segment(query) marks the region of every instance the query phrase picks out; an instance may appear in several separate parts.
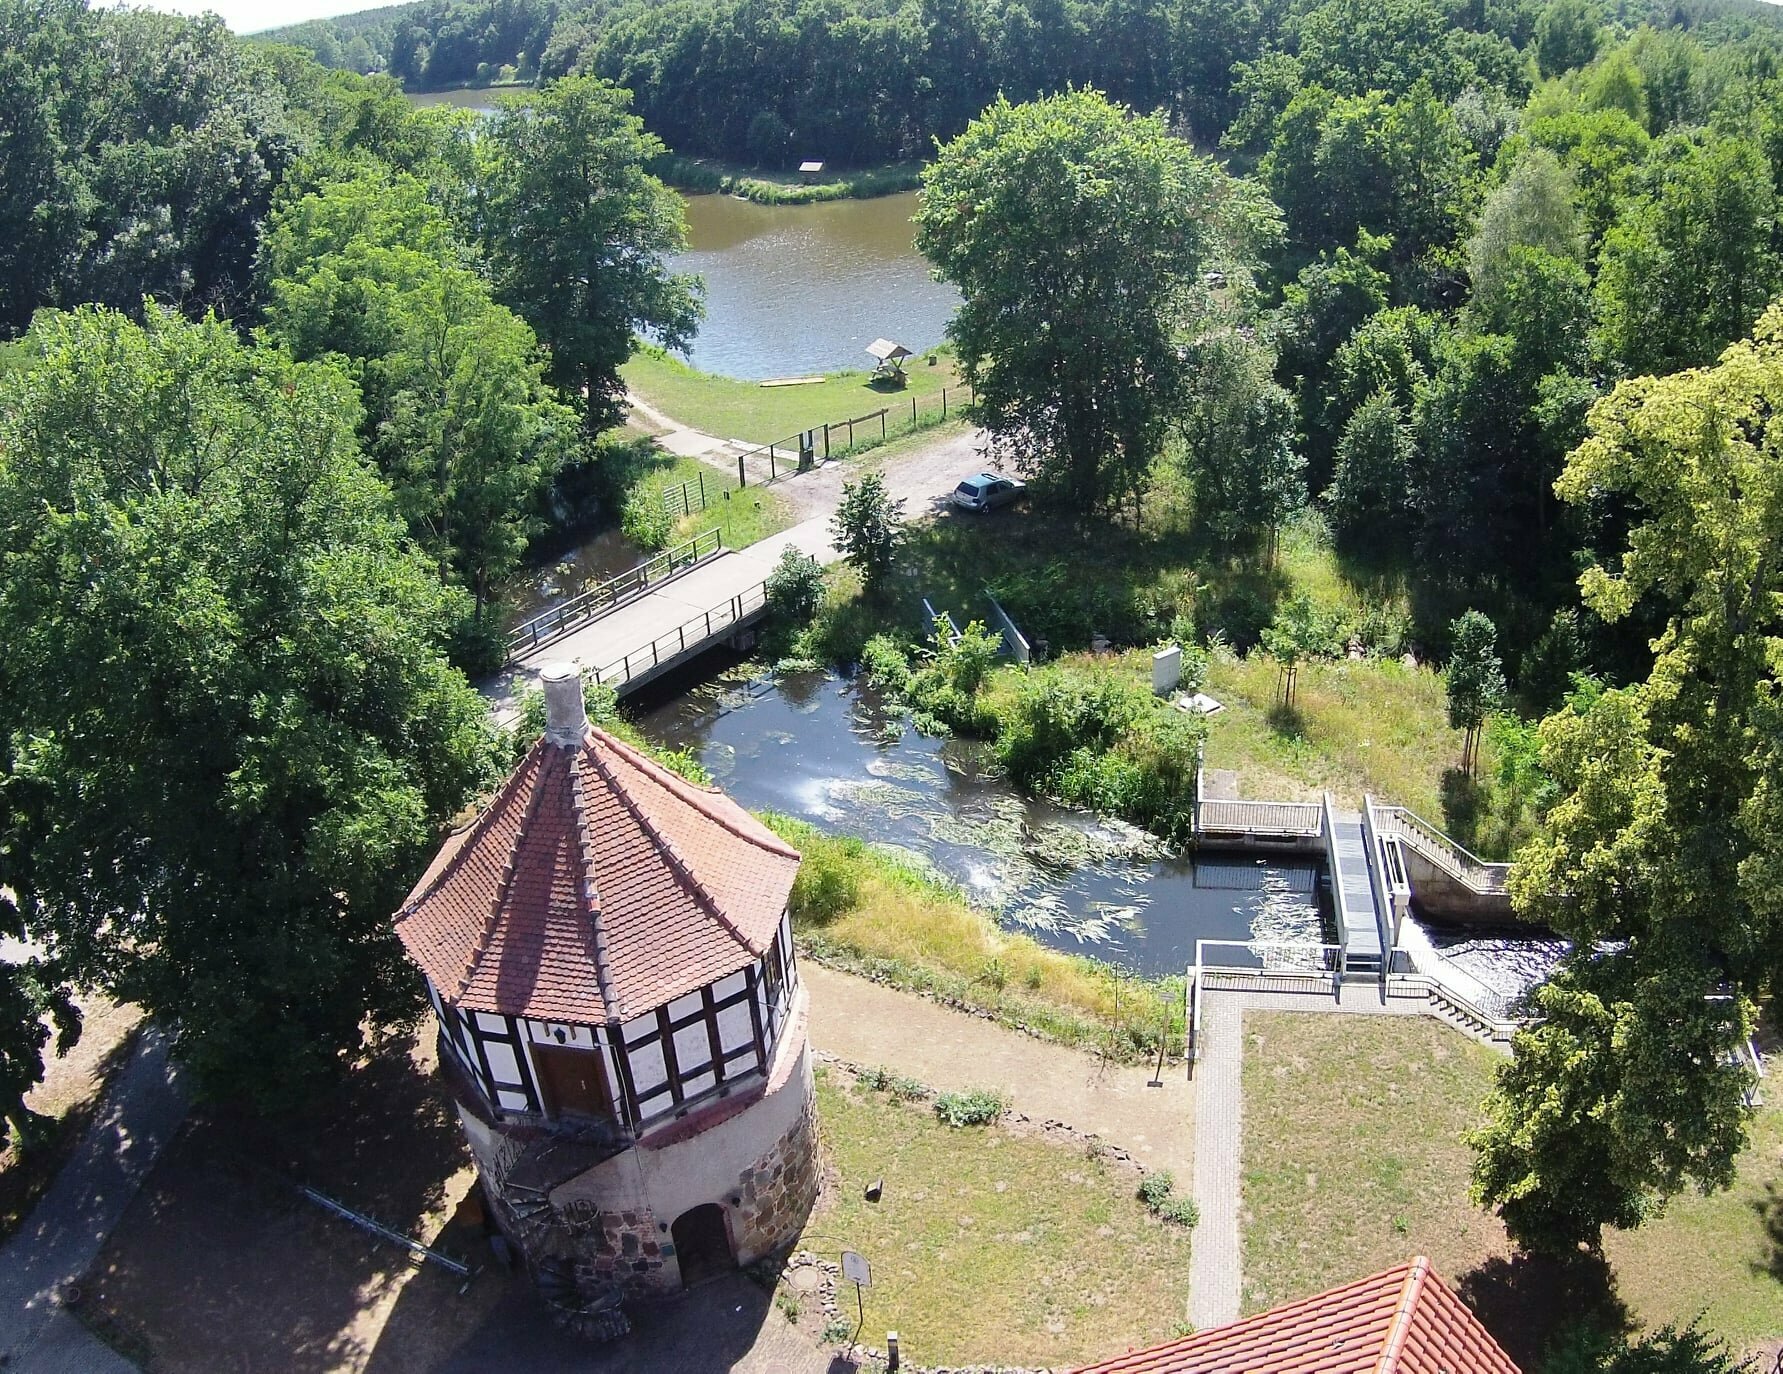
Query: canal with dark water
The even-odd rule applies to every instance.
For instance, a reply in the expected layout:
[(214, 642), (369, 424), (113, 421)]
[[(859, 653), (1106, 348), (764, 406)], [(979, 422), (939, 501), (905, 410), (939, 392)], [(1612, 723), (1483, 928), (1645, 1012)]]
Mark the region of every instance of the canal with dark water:
[[(728, 794), (750, 809), (776, 811), (886, 847), (958, 885), (973, 903), (1043, 943), (1145, 975), (1180, 974), (1194, 961), (1196, 939), (1320, 941), (1332, 939), (1322, 861), (1232, 853), (1181, 854), (1131, 826), (1023, 796), (998, 775), (979, 741), (930, 739), (907, 727), (864, 682), (818, 671), (756, 677), (738, 669), (672, 697), (642, 703), (637, 722), (653, 743), (694, 753)], [(1546, 970), (1559, 947), (1527, 933), (1420, 926), (1422, 936), (1460, 968), (1495, 990), (1513, 994)]]

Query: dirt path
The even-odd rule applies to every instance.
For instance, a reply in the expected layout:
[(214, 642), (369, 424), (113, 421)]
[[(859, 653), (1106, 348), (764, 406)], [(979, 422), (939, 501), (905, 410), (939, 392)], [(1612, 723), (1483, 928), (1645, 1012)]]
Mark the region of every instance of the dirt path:
[(1015, 1110), (1035, 1119), (1059, 1121), (1124, 1148), (1148, 1168), (1170, 1169), (1183, 1186), (1192, 1178), (1194, 1124), (1191, 1087), (1179, 1066), (1167, 1066), (1161, 1086), (1152, 1087), (1148, 1068), (1108, 1064), (1082, 1052), (1057, 1046), (854, 976), (826, 969), (806, 960), (800, 968), (811, 994), (810, 1041), (819, 1049), (864, 1066), (883, 1065), (946, 1092), (993, 1086), (1010, 1095)]
[[(922, 519), (947, 510), (946, 498), (960, 479), (986, 466), (984, 431), (949, 425), (900, 439), (853, 460), (829, 462), (774, 484), (773, 489), (793, 504), (801, 520), (828, 519), (840, 503), (842, 485), (870, 471), (882, 472), (892, 498), (904, 501), (906, 519)], [(734, 451), (747, 446), (701, 432), (674, 419), (633, 394), (626, 397), (633, 411), (661, 432), (655, 441), (672, 454), (697, 458), (722, 471), (734, 472)]]

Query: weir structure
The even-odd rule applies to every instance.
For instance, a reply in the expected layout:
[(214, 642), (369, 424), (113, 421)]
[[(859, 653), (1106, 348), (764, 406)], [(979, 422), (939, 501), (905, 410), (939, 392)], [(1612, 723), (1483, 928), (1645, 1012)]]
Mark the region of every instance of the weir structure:
[(1427, 1010), (1478, 1039), (1505, 1046), (1520, 1020), (1514, 1001), (1459, 974), (1439, 958), (1415, 955), (1400, 938), (1415, 893), (1420, 908), (1455, 919), (1514, 921), (1507, 885), (1509, 865), (1484, 861), (1412, 811), (1366, 796), (1361, 811), (1341, 810), (1327, 791), (1318, 802), (1257, 801), (1209, 795), (1205, 769), (1197, 769), (1194, 833), (1197, 845), (1262, 853), (1322, 855), (1328, 864), (1336, 939), (1334, 943), (1201, 940), (1187, 978), (1186, 1008), (1191, 1072), (1199, 1051), (1201, 1017), (1207, 992), (1225, 990), (1328, 997), (1338, 1006), (1358, 1006), (1365, 1000), (1424, 1003)]

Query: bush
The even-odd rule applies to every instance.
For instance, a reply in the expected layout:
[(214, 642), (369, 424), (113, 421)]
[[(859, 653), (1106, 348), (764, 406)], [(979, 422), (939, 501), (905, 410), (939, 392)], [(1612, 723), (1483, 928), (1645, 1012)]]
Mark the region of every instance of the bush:
[(884, 692), (901, 696), (907, 692), (913, 679), (909, 660), (901, 644), (892, 636), (877, 634), (867, 640), (861, 651), (861, 664), (870, 681)]
[(801, 625), (809, 623), (822, 603), (824, 596), (824, 577), (822, 568), (815, 558), (788, 545), (766, 579), (765, 592), (767, 603), (773, 612)]
[(1141, 1181), (1137, 1191), (1138, 1197), (1151, 1213), (1166, 1222), (1191, 1228), (1197, 1225), (1199, 1220), (1198, 1206), (1191, 1198), (1175, 1196), (1175, 1181), (1170, 1171), (1158, 1171), (1146, 1175)]
[(822, 841), (806, 849), (789, 900), (789, 909), (794, 921), (804, 924), (822, 925), (853, 909), (860, 901), (860, 879), (856, 856), (850, 853), (846, 842)]
[(1156, 1212), (1169, 1201), (1175, 1187), (1173, 1176), (1168, 1170), (1148, 1174), (1141, 1180), (1137, 1195), (1150, 1211)]
[(937, 1116), (948, 1125), (956, 1128), (989, 1125), (1000, 1119), (1007, 1109), (1007, 1100), (994, 1090), (978, 1089), (963, 1093), (945, 1093), (938, 1096), (934, 1105)]
[(647, 482), (632, 488), (625, 500), (621, 520), (622, 532), (642, 549), (654, 552), (667, 546), (672, 534), (674, 522), (658, 488)]

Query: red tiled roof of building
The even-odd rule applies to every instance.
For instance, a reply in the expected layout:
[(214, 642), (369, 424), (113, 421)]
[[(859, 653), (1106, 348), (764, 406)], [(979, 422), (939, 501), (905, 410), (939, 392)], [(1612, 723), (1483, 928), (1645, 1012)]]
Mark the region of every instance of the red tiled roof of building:
[(446, 1001), (467, 1010), (586, 1024), (624, 1021), (755, 962), (774, 939), (799, 864), (799, 854), (717, 790), (689, 783), (610, 735), (591, 726), (578, 746), (540, 740), (474, 822), (447, 840), (398, 913), (395, 927), (408, 952)]
[(1431, 1272), (1428, 1259), (1422, 1258), (1318, 1295), (1188, 1337), (1084, 1367), (1078, 1374), (1519, 1374), (1519, 1370), (1462, 1302)]

